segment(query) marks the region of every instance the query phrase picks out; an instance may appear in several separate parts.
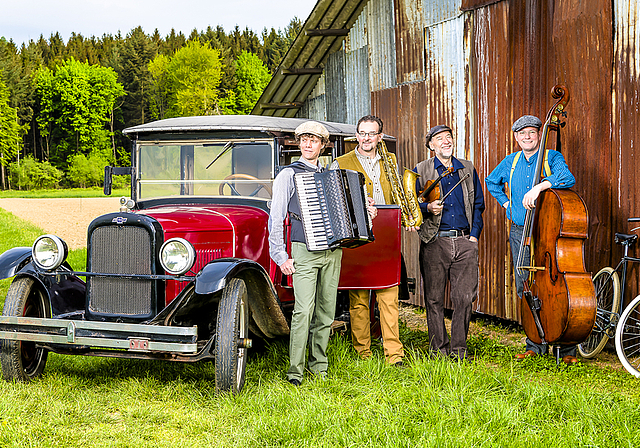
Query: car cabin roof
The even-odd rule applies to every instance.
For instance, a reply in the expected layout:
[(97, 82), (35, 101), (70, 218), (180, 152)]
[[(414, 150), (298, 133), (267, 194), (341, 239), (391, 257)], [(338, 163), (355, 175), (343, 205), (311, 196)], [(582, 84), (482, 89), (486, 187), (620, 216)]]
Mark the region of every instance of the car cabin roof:
[[(128, 135), (135, 134), (193, 132), (220, 131), (252, 131), (294, 133), (297, 126), (309, 120), (305, 118), (290, 118), (249, 115), (213, 115), (211, 116), (197, 116), (172, 118), (152, 122), (124, 129), (123, 134)], [(355, 125), (322, 121), (317, 121), (324, 124), (331, 135), (350, 137), (355, 136)]]

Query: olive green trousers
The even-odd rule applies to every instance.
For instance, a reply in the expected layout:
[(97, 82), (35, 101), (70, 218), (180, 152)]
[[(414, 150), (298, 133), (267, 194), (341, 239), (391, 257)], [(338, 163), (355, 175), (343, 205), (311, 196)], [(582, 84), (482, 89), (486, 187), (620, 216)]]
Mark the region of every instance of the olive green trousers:
[(292, 242), (292, 255), (295, 271), (292, 277), (295, 298), (295, 302), (291, 325), (289, 350), (290, 364), (287, 374), (288, 380), (295, 379), (302, 381), (305, 363), (305, 353), (308, 344), (309, 351), (308, 364), (310, 372), (319, 375), (326, 374), (328, 363), (326, 352), (332, 324), (335, 316), (337, 290), (341, 267), (342, 249), (309, 252), (304, 243)]

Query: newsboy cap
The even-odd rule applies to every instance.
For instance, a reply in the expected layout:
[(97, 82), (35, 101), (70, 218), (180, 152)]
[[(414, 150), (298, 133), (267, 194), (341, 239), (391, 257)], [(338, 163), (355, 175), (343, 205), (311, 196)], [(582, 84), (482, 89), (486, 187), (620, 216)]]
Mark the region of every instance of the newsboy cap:
[(429, 130), (426, 136), (426, 140), (425, 142), (426, 146), (428, 146), (431, 139), (435, 135), (445, 131), (452, 132), (451, 128), (446, 125), (436, 125)]
[(321, 138), (325, 140), (329, 140), (329, 133), (325, 126), (319, 122), (313, 121), (308, 121), (301, 124), (295, 129), (295, 133), (296, 137), (306, 134), (314, 135)]
[(539, 129), (543, 125), (540, 119), (534, 116), (530, 115), (524, 115), (516, 120), (513, 124), (512, 129), (513, 132), (518, 132), (523, 129), (527, 127), (534, 127)]

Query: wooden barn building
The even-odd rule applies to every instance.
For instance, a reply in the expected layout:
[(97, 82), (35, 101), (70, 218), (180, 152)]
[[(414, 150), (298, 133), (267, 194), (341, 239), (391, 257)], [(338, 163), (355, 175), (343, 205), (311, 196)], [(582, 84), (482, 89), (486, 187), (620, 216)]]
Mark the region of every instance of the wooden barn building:
[[(553, 103), (550, 93), (555, 84), (565, 85), (570, 94), (566, 124), (562, 132), (562, 151), (577, 180), (574, 190), (584, 198), (589, 212), (589, 235), (585, 251), (587, 269), (593, 273), (619, 259), (622, 250), (612, 242), (615, 231), (630, 232), (629, 217), (640, 216), (640, 159), (640, 142), (636, 149), (636, 134), (640, 127), (640, 0), (319, 0), (300, 33), (252, 113), (355, 123), (361, 115), (374, 114), (383, 119), (385, 133), (397, 137), (396, 150), (401, 167), (413, 168), (417, 162), (430, 156), (424, 145), (425, 134), (432, 125), (447, 124), (453, 128), (457, 156), (473, 160), (481, 180), (516, 146), (510, 127), (515, 119), (526, 113), (543, 118)], [(480, 292), (473, 311), (519, 321), (519, 304), (512, 290), (513, 275), (508, 247), (508, 225), (503, 210), (485, 190), (484, 230), (480, 240)], [(403, 250), (410, 276), (419, 278), (417, 235), (404, 232)], [(632, 267), (626, 302), (638, 293), (638, 267)], [(420, 286), (410, 300), (415, 304), (424, 305)]]

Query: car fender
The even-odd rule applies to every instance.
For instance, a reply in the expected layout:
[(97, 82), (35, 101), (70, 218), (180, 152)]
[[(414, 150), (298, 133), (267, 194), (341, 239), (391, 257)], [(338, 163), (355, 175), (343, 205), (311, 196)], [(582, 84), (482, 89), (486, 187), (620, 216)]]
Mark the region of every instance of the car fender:
[[(220, 293), (232, 278), (241, 278), (246, 284), (251, 318), (250, 326), (253, 333), (257, 330), (267, 338), (271, 338), (288, 335), (290, 330), (279, 303), (277, 293), (265, 269), (258, 263), (248, 259), (226, 258), (212, 261), (201, 270), (196, 277), (195, 284), (195, 293), (200, 295)], [(256, 328), (251, 324), (255, 324)]]
[(29, 261), (20, 271), (16, 273), (16, 279), (22, 277), (30, 277), (34, 279), (41, 290), (45, 293), (49, 300), (50, 308), (53, 317), (64, 314), (83, 312), (85, 307), (86, 283), (77, 276), (69, 273), (54, 275), (44, 275), (35, 268), (33, 264)]
[(0, 254), (0, 279), (10, 278), (16, 275), (30, 260), (32, 252), (31, 247), (14, 247)]
[[(85, 297), (86, 285), (79, 277), (69, 274), (53, 275), (42, 275), (35, 267), (32, 261), (32, 251), (30, 247), (15, 247), (0, 254), (0, 279), (27, 276), (33, 278), (41, 289), (47, 296), (49, 300), (52, 316), (83, 310)], [(66, 261), (64, 267), (70, 268)]]

